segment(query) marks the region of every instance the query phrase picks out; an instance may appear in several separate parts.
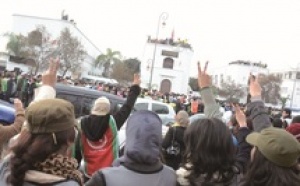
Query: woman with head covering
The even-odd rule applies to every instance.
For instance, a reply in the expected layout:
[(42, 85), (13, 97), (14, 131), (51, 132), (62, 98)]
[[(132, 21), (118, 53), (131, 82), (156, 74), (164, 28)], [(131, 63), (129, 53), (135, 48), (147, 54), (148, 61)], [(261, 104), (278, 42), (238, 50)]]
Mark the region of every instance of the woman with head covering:
[(263, 185), (268, 186), (298, 186), (300, 182), (299, 172), (299, 162), (298, 162), (300, 155), (300, 144), (293, 135), (289, 134), (286, 130), (270, 127), (263, 130), (259, 133), (253, 133), (248, 135), (246, 139), (248, 143), (252, 144), (254, 147), (251, 152), (251, 162), (248, 170), (241, 185), (244, 186), (259, 186)]
[[(76, 122), (74, 112), (74, 108), (72, 104), (66, 101), (58, 99), (43, 99), (49, 97), (49, 91), (48, 93), (42, 88), (33, 103), (30, 104), (25, 113), (25, 127), (16, 140), (12, 143), (11, 152), (0, 165), (0, 185), (3, 186), (7, 185), (18, 186), (48, 185), (63, 186), (83, 185), (82, 175), (77, 169), (78, 165), (76, 160), (69, 157), (70, 150), (76, 136), (76, 132), (74, 127)], [(55, 92), (52, 87), (55, 85), (56, 79), (56, 73), (59, 65), (58, 60), (50, 64), (49, 71), (43, 75), (43, 86), (47, 89)]]
[(180, 167), (179, 166), (182, 161), (182, 159), (185, 148), (183, 140), (184, 132), (189, 123), (189, 116), (187, 112), (183, 110), (179, 111), (175, 117), (175, 123), (168, 131), (163, 141), (162, 145), (164, 157), (167, 165), (171, 167), (175, 170), (176, 170)]

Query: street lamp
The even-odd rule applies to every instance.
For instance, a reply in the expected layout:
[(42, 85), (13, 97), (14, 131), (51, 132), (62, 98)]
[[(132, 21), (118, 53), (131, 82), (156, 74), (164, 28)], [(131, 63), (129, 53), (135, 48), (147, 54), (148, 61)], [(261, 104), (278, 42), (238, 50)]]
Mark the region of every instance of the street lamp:
[(152, 88), (152, 84), (153, 72), (155, 60), (156, 54), (157, 43), (158, 39), (160, 24), (162, 21), (162, 25), (165, 26), (166, 23), (165, 22), (168, 18), (168, 13), (166, 12), (162, 12), (164, 13), (161, 13), (159, 17), (157, 29), (155, 42), (154, 44), (154, 48), (152, 62), (150, 75), (149, 84), (149, 90), (153, 89)]

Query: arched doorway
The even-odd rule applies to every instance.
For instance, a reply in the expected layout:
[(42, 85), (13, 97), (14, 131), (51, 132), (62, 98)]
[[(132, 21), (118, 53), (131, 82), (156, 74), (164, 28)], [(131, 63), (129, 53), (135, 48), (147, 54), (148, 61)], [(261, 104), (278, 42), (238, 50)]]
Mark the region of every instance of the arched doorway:
[(169, 93), (171, 89), (171, 81), (169, 79), (165, 79), (161, 81), (160, 92), (163, 93)]

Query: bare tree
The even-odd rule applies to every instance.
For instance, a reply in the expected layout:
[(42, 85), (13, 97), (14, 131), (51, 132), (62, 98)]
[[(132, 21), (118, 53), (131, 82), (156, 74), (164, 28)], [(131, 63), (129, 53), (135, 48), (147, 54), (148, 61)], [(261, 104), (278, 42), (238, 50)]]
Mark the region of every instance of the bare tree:
[(9, 37), (9, 41), (6, 47), (10, 54), (19, 57), (26, 59), (26, 60), (29, 59), (34, 62), (34, 74), (36, 74), (45, 67), (45, 62), (48, 58), (52, 56), (54, 48), (52, 44), (51, 37), (44, 26), (37, 26), (36, 29), (28, 33), (28, 35), (16, 35), (12, 33), (7, 34), (5, 35)]
[(81, 70), (81, 65), (84, 60), (86, 53), (83, 46), (79, 40), (71, 34), (70, 30), (67, 28), (62, 31), (60, 36), (57, 42), (58, 42), (58, 47), (60, 54), (61, 59), (60, 68), (60, 72), (61, 70), (63, 77), (69, 71), (73, 73), (79, 73), (80, 68)]
[(34, 60), (35, 62), (35, 69), (34, 74), (37, 74), (40, 70), (44, 70), (46, 67), (46, 61), (55, 54), (53, 54), (53, 53), (55, 46), (53, 46), (53, 45), (50, 33), (46, 30), (45, 26), (37, 26), (37, 28), (29, 33), (27, 37), (27, 42), (24, 50), (29, 54), (30, 58)]
[(280, 89), (282, 81), (283, 80), (279, 77), (273, 74), (267, 75), (260, 74), (258, 77), (258, 79), (261, 85), (262, 89), (262, 99), (267, 103), (277, 104), (278, 102), (281, 98), (280, 93)]
[(229, 79), (229, 80), (225, 82), (225, 80), (221, 85), (221, 86), (218, 90), (219, 97), (220, 96), (226, 98), (230, 101), (237, 99), (241, 99), (245, 94), (244, 88), (239, 84), (236, 84), (233, 80)]

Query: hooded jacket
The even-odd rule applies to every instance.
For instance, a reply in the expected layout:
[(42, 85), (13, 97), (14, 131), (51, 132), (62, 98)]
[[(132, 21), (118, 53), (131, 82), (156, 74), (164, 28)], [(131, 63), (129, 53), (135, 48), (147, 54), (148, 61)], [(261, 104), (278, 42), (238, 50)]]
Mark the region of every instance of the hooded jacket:
[[(163, 165), (160, 160), (160, 152), (162, 140), (161, 129), (162, 131), (162, 124), (160, 118), (154, 113), (150, 111), (137, 111), (128, 119), (126, 131), (126, 136), (127, 136), (124, 156), (114, 162), (114, 167), (97, 171), (93, 176), (86, 184), (86, 186), (113, 186), (117, 185), (128, 186), (176, 186), (176, 177), (175, 173), (171, 168)], [(118, 180), (113, 178), (118, 177)]]

